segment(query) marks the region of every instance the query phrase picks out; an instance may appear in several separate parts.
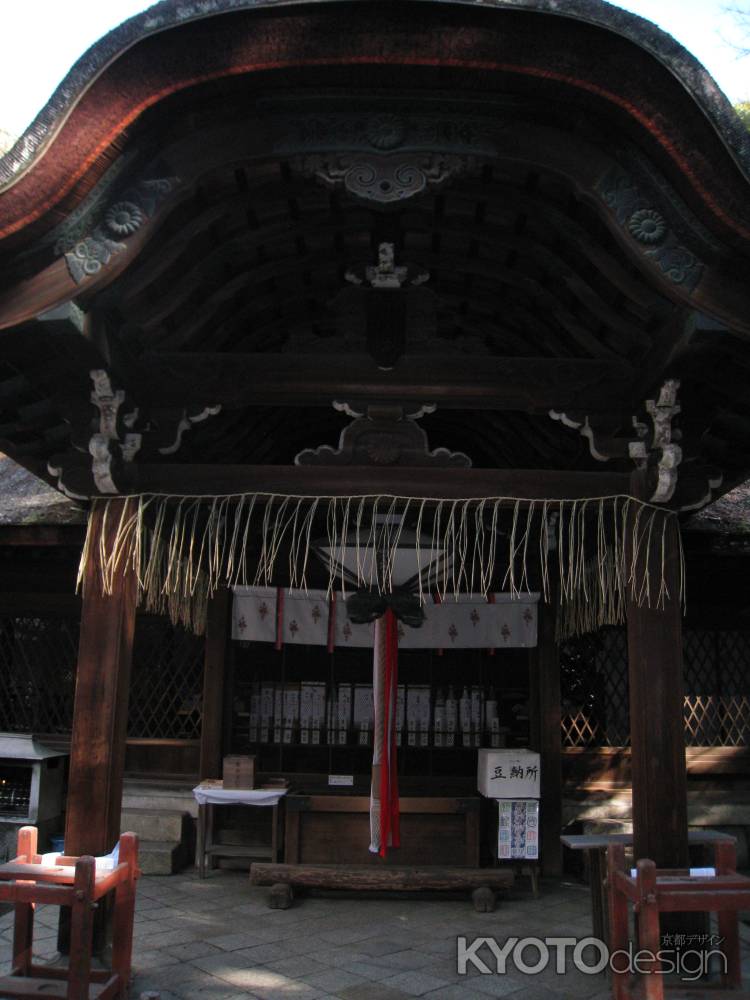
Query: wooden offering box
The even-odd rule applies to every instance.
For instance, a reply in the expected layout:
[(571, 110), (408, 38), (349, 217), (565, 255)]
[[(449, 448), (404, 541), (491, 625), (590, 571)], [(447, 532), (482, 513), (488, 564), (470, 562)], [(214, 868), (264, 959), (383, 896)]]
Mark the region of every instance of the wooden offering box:
[(478, 867), (480, 854), (480, 800), (479, 796), (457, 797), (406, 797), (400, 799), (401, 848), (389, 851), (387, 861), (366, 851), (370, 835), (369, 796), (315, 794), (311, 795), (289, 795), (286, 800), (285, 862), (292, 864), (332, 863), (361, 865), (369, 862), (394, 865), (424, 865), (426, 858), (433, 865)]
[(231, 755), (224, 757), (223, 765), (223, 787), (228, 790), (251, 789), (255, 788), (255, 770), (256, 758), (252, 755)]

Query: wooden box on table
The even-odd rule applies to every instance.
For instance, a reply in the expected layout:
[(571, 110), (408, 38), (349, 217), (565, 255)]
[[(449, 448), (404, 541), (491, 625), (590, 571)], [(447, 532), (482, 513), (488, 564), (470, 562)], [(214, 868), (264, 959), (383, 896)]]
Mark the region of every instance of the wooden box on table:
[(223, 787), (228, 790), (247, 789), (253, 789), (255, 785), (256, 759), (254, 755), (230, 755), (223, 758)]

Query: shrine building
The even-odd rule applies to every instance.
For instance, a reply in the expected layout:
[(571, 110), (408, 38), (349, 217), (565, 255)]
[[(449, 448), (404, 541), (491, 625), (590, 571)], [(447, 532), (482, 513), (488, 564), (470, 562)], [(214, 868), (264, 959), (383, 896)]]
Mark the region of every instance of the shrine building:
[(226, 813), (226, 855), (247, 864), (258, 836), (274, 862), (487, 867), (498, 859), (498, 806), (481, 787), (483, 754), (533, 755), (516, 798), (539, 801), (527, 855), (549, 876), (563, 872), (563, 832), (632, 828), (635, 857), (685, 867), (689, 827), (732, 826), (742, 851), (750, 821), (750, 603), (748, 597), (750, 429), (750, 136), (713, 80), (687, 51), (653, 24), (600, 0), (211, 0), (164, 0), (110, 32), (78, 61), (0, 168), (0, 731), (25, 733), (69, 756), (63, 837), (67, 854), (105, 854), (145, 809), (180, 821), (162, 871), (191, 860), (196, 784), (227, 779), (226, 757), (254, 758), (254, 785), (285, 790), (273, 828), (239, 809)]

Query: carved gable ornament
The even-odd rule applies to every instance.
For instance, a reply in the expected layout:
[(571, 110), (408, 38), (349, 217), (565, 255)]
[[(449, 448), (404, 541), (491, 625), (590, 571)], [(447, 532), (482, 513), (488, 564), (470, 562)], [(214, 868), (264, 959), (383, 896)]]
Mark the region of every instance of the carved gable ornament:
[(341, 188), (354, 197), (381, 207), (392, 206), (441, 186), (472, 167), (474, 158), (455, 154), (437, 153), (401, 153), (386, 155), (374, 153), (328, 153), (299, 156), (292, 159), (292, 168), (306, 177), (314, 178), (329, 188)]
[(300, 452), (295, 458), (295, 465), (352, 466), (396, 466), (446, 468), (470, 468), (472, 463), (470, 458), (462, 452), (452, 452), (445, 448), (430, 450), (426, 433), (416, 422), (423, 414), (434, 412), (435, 405), (425, 405), (418, 410), (407, 412), (403, 407), (388, 405), (370, 405), (365, 412), (354, 411), (347, 403), (334, 403), (334, 407), (356, 418), (342, 432), (337, 450), (326, 445)]

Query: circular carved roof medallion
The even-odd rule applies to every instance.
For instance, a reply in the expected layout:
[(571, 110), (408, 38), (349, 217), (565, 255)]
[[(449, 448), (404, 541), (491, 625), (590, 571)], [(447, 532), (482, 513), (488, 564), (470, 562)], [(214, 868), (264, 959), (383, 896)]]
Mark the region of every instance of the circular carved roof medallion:
[(664, 217), (654, 209), (641, 209), (633, 213), (628, 224), (629, 231), (639, 242), (649, 245), (659, 244), (666, 235), (667, 227)]
[(105, 217), (105, 223), (112, 232), (121, 237), (129, 235), (136, 231), (144, 221), (144, 214), (140, 207), (131, 201), (122, 201), (114, 204), (107, 210)]
[(367, 124), (365, 132), (367, 140), (374, 148), (382, 151), (395, 149), (403, 143), (406, 133), (406, 124), (403, 118), (391, 113), (384, 113), (373, 116)]

